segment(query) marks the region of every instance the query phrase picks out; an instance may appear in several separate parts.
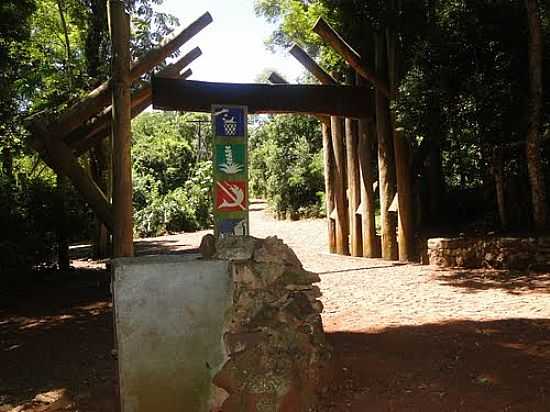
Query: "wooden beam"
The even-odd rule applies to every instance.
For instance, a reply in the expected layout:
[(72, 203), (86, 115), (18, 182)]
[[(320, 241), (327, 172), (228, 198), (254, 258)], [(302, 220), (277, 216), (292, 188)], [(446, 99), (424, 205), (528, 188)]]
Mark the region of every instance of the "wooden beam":
[(83, 197), (94, 212), (110, 230), (113, 228), (113, 218), (111, 205), (104, 194), (99, 188), (88, 173), (82, 168), (73, 154), (70, 148), (58, 139), (48, 134), (44, 134), (41, 139), (45, 142), (44, 148), (46, 161), (57, 173), (68, 177), (76, 189)]
[(124, 3), (118, 0), (109, 0), (109, 24), (111, 36), (112, 54), (112, 108), (113, 118), (112, 125), (113, 147), (112, 156), (113, 190), (112, 194), (113, 202), (113, 214), (114, 224), (112, 232), (113, 236), (113, 257), (128, 257), (134, 255), (133, 240), (133, 217), (131, 159), (131, 101), (130, 86), (131, 82), (130, 69), (130, 19), (124, 8)]
[(289, 85), (217, 83), (154, 78), (152, 82), (153, 86), (153, 105), (154, 109), (199, 112), (210, 112), (211, 104), (239, 104), (248, 106), (249, 113), (304, 113), (324, 115), (335, 115), (356, 118), (367, 117), (371, 110), (363, 104), (366, 89), (348, 86)]
[[(88, 95), (60, 114), (55, 123), (55, 135), (62, 137), (70, 133), (95, 114), (100, 111), (109, 104), (111, 97), (111, 83), (109, 81), (104, 83), (88, 94)], [(157, 47), (151, 50), (135, 63), (130, 72), (129, 77), (130, 81), (134, 81), (146, 73), (150, 71), (164, 59), (173, 53), (180, 47), (198, 33), (205, 27), (212, 22), (212, 18), (209, 13), (205, 13), (190, 25), (172, 37), (168, 38)]]
[[(64, 140), (69, 146), (74, 147), (81, 145), (87, 140), (95, 136), (102, 131), (108, 131), (109, 134), (112, 123), (112, 105), (103, 110), (100, 114), (92, 119), (86, 124), (77, 129), (67, 136), (66, 136)], [(146, 101), (151, 102), (152, 94), (152, 90), (150, 84), (145, 84), (137, 90), (132, 93), (131, 98), (131, 108), (135, 107)]]
[[(108, 127), (99, 129), (93, 134), (91, 134), (85, 139), (78, 141), (74, 146), (75, 153), (78, 157), (82, 155), (104, 139), (111, 135), (111, 119), (109, 119)], [(150, 93), (146, 99), (138, 100), (136, 105), (132, 100), (131, 118), (133, 119), (146, 110), (152, 103), (152, 96)], [(188, 68), (180, 77), (184, 79), (192, 74), (192, 70)]]
[(180, 72), (188, 66), (199, 57), (203, 54), (199, 47), (196, 47), (174, 63), (171, 64), (157, 74), (158, 77), (176, 78), (180, 78)]
[(390, 92), (387, 83), (378, 76), (367, 64), (358, 53), (349, 45), (345, 41), (321, 16), (314, 25), (313, 30), (316, 33), (322, 38), (339, 54), (345, 59), (347, 63), (351, 65), (361, 76), (368, 80), (387, 97), (390, 98)]
[(309, 56), (301, 47), (296, 44), (294, 44), (289, 51), (291, 55), (295, 57), (312, 75), (318, 79), (321, 84), (326, 85), (338, 85), (338, 82), (320, 66), (316, 63), (314, 59)]
[[(79, 148), (85, 147), (90, 148), (104, 137), (98, 138), (99, 134), (105, 137), (110, 134), (112, 118), (112, 105), (105, 109), (97, 116), (92, 119), (86, 124), (75, 130), (64, 139), (69, 146)], [(137, 90), (133, 92), (131, 97), (132, 119), (138, 115), (151, 105), (152, 101), (152, 89), (150, 83), (146, 83)], [(192, 70), (187, 68), (178, 78), (185, 79), (192, 75)], [(179, 61), (165, 68), (159, 73), (163, 74), (172, 70)], [(94, 142), (91, 146), (86, 142), (90, 140)], [(81, 149), (77, 149), (78, 155), (82, 154)], [(144, 102), (148, 103), (143, 107)]]
[(269, 81), (273, 84), (289, 84), (288, 81), (281, 76), (277, 73), (276, 72), (272, 72), (268, 78)]

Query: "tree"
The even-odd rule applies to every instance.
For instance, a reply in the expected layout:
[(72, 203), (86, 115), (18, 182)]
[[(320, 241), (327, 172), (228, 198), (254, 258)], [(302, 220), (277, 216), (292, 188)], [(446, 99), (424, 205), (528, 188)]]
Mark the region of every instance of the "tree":
[(538, 2), (537, 0), (525, 0), (526, 5), (529, 33), (529, 102), (528, 124), (526, 146), (526, 152), (528, 164), (529, 178), (531, 187), (533, 210), (533, 217), (537, 230), (541, 230), (546, 227), (547, 219), (547, 214), (546, 191), (542, 166), (540, 142), (541, 132), (541, 123), (543, 104), (543, 78), (542, 74), (543, 66), (543, 50), (541, 20)]

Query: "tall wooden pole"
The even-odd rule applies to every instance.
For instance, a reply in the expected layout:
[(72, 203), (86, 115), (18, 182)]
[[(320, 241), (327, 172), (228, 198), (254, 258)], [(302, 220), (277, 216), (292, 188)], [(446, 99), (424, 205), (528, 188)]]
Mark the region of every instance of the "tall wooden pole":
[(361, 207), (359, 211), (361, 213), (362, 223), (363, 256), (370, 258), (380, 257), (380, 248), (376, 232), (375, 217), (375, 204), (373, 186), (374, 179), (373, 172), (374, 160), (372, 154), (373, 143), (376, 138), (376, 127), (372, 121), (363, 119), (359, 120), (359, 157), (361, 177)]
[(331, 143), (331, 127), (329, 118), (323, 118), (321, 122), (323, 145), (324, 173), (325, 183), (326, 212), (327, 216), (329, 248), (330, 253), (337, 253), (336, 222), (332, 215), (335, 209), (334, 176), (334, 158)]
[(526, 152), (533, 211), (533, 219), (537, 231), (542, 231), (548, 225), (548, 214), (547, 197), (541, 151), (541, 122), (543, 110), (543, 39), (539, 0), (525, 0), (529, 31), (529, 44), (528, 48), (529, 68), (529, 99), (528, 122), (526, 145)]
[[(395, 195), (395, 172), (393, 150), (391, 118), (390, 112), (389, 101), (383, 91), (376, 88), (376, 118), (378, 142), (379, 191), (380, 195), (381, 219), (382, 243), (382, 258), (389, 260), (394, 260), (398, 257), (396, 233), (397, 219), (395, 215), (388, 210), (392, 202)], [(375, 33), (375, 59), (377, 75), (382, 76), (387, 71), (386, 54), (386, 47), (385, 36), (383, 32)]]
[[(341, 177), (342, 168), (340, 172), (337, 164), (344, 165), (343, 157), (341, 119), (332, 115), (329, 121), (322, 123), (323, 139), (323, 146), (325, 162), (325, 177), (326, 195), (331, 198), (327, 198), (327, 213), (329, 220), (329, 241), (331, 253), (349, 254), (347, 213), (346, 204), (346, 192), (342, 185), (345, 180)], [(297, 45), (293, 45), (290, 52), (310, 73), (314, 75), (321, 84), (326, 85), (338, 85), (337, 81), (321, 67), (301, 48)], [(339, 160), (336, 160), (337, 155)]]
[(331, 125), (332, 147), (334, 155), (335, 175), (334, 187), (336, 214), (336, 253), (343, 255), (350, 255), (348, 236), (349, 238), (349, 218), (346, 194), (347, 181), (346, 180), (346, 162), (343, 136), (343, 119), (335, 116), (331, 116)]
[(412, 183), (410, 171), (410, 147), (405, 137), (402, 128), (395, 129), (394, 138), (395, 160), (396, 169), (398, 200), (398, 225), (399, 261), (409, 261), (413, 259), (415, 250), (414, 245), (414, 235), (413, 230), (414, 224), (414, 220), (412, 208), (412, 191), (411, 187)]
[[(357, 121), (346, 117), (345, 124), (346, 155), (348, 190), (348, 201), (350, 224), (350, 254), (357, 257), (363, 256), (362, 233), (362, 222), (360, 214), (357, 213), (360, 206), (361, 195), (360, 178), (360, 172), (358, 154), (359, 145), (358, 128)], [(351, 85), (355, 84), (355, 72), (351, 71), (348, 81)]]
[(113, 217), (114, 221), (113, 236), (113, 251), (114, 257), (120, 257), (133, 256), (133, 215), (132, 192), (131, 159), (131, 138), (130, 134), (131, 124), (130, 63), (130, 30), (129, 17), (125, 10), (124, 2), (119, 0), (109, 0), (109, 25), (111, 34), (112, 52), (112, 104), (113, 120), (112, 124), (113, 144)]

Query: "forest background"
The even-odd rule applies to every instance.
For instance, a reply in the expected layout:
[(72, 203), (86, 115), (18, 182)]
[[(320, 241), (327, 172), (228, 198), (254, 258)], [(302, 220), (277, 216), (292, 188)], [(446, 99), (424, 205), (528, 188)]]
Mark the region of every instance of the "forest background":
[[(403, 128), (414, 153), (413, 163), (419, 199), (425, 199), (416, 218), (425, 232), (482, 231), (532, 232), (537, 229), (533, 216), (525, 145), (530, 124), (528, 0), (404, 0), (400, 1), (256, 0), (257, 16), (276, 23), (278, 28), (266, 42), (266, 47), (287, 49), (296, 41), (341, 83), (352, 83), (353, 77), (347, 65), (310, 30), (321, 15), (367, 60), (374, 61), (374, 38), (381, 33), (394, 33), (399, 48), (398, 95), (391, 106), (395, 124)], [(95, 218), (68, 182), (49, 169), (26, 143), (25, 117), (42, 110), (59, 111), (109, 77), (110, 46), (104, 0), (4, 0), (0, 5), (0, 223), (4, 229), (0, 245), (0, 270), (3, 274), (61, 263), (58, 245), (92, 240), (99, 235)], [(134, 216), (136, 237), (206, 228), (211, 224), (211, 174), (208, 117), (200, 114), (147, 112), (133, 121)], [(322, 216), (325, 210), (321, 129), (314, 117), (281, 115), (254, 118), (250, 127), (251, 187), (253, 195), (266, 198), (279, 218)], [(177, 18), (156, 11), (161, 0), (132, 0), (127, 2), (132, 16), (132, 55), (137, 58), (177, 27)], [(546, 183), (550, 181), (548, 163), (550, 128), (550, 3), (536, 1), (543, 41), (541, 120), (537, 130), (542, 156), (541, 170)], [(505, 197), (510, 207), (506, 228), (499, 222), (494, 170), (503, 170), (506, 177)], [(109, 142), (79, 158), (92, 174), (101, 172), (108, 161)], [(258, 81), (266, 81), (266, 71), (259, 68)], [(300, 82), (315, 82), (307, 74)]]

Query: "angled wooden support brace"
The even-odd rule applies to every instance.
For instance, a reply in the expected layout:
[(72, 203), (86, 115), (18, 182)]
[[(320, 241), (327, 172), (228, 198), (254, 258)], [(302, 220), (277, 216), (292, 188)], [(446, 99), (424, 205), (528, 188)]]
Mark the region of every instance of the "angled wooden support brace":
[(326, 41), (333, 49), (345, 59), (347, 63), (363, 77), (368, 80), (387, 97), (390, 98), (390, 92), (387, 83), (378, 77), (374, 71), (368, 67), (366, 63), (358, 53), (349, 45), (345, 41), (325, 20), (320, 17), (314, 26), (313, 31)]
[[(84, 122), (108, 105), (111, 101), (111, 82), (107, 81), (91, 92), (84, 98), (62, 113), (58, 118), (55, 125), (54, 135), (61, 137), (65, 136), (77, 128)], [(205, 13), (190, 25), (175, 35), (167, 39), (158, 47), (151, 50), (147, 53), (132, 66), (129, 75), (129, 79), (131, 82), (137, 79), (144, 74), (150, 71), (164, 59), (173, 53), (180, 47), (213, 21), (210, 13)]]
[(76, 189), (84, 198), (94, 212), (110, 231), (113, 227), (113, 218), (111, 206), (105, 195), (96, 184), (88, 173), (81, 166), (69, 147), (62, 141), (54, 137), (44, 134), (41, 139), (44, 143), (45, 159), (46, 163), (52, 167), (58, 174), (67, 176)]

